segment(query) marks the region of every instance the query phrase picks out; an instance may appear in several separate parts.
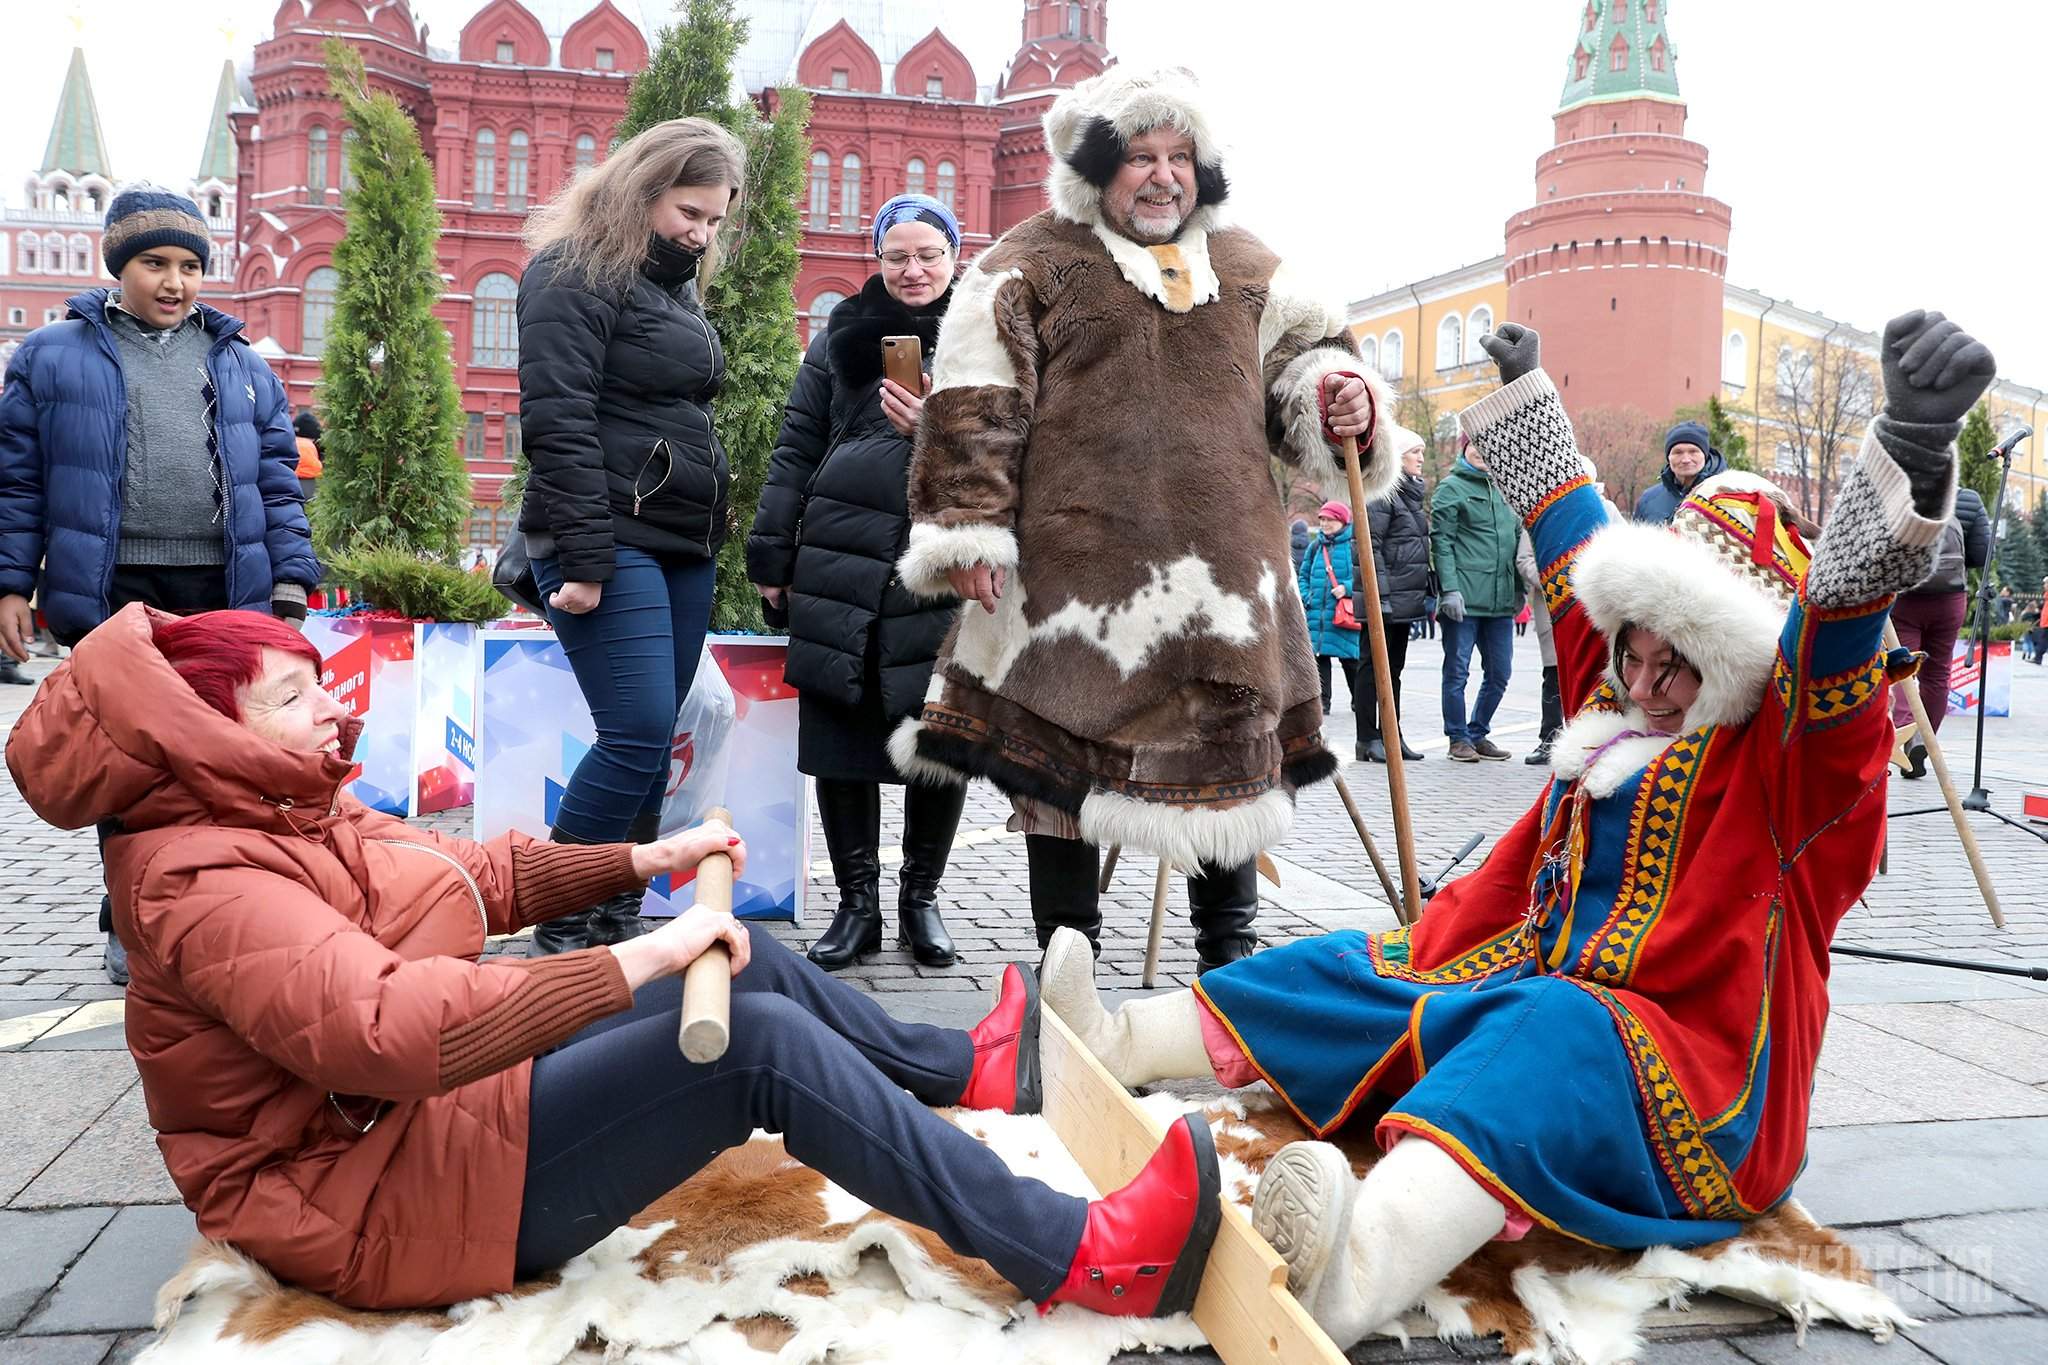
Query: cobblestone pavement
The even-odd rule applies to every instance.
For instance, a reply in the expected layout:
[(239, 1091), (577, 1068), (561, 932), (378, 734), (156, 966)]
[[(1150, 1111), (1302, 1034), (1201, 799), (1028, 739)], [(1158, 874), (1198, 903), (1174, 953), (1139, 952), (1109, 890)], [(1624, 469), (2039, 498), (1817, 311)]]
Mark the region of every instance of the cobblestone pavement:
[[(1809, 1165), (1797, 1192), (1818, 1217), (1851, 1233), (1891, 1291), (1923, 1324), (1883, 1347), (1835, 1327), (1815, 1328), (1799, 1350), (1789, 1327), (1744, 1306), (1708, 1299), (1659, 1327), (1645, 1360), (1700, 1365), (1941, 1360), (1955, 1365), (2048, 1360), (2048, 985), (2023, 978), (1839, 958), (1830, 990), (1835, 1007), (1816, 1085)], [(10, 780), (0, 779), (0, 1327), (0, 1363), (125, 1361), (146, 1343), (151, 1300), (194, 1231), (160, 1165), (123, 1037), (121, 992), (103, 978), (95, 913), (102, 885), (91, 833), (52, 831), (26, 810)], [(1988, 963), (2048, 966), (2048, 847), (2032, 834), (1971, 817), (2008, 921), (1992, 929), (1948, 818), (1922, 815), (1893, 822), (1887, 870), (1844, 923), (1836, 943)], [(943, 894), (963, 962), (950, 970), (921, 969), (893, 946), (845, 976), (907, 1017), (957, 1024), (978, 1018), (1000, 963), (1034, 956), (1021, 839), (1002, 830), (1007, 805), (983, 786), (972, 793)], [(1538, 662), (1531, 637), (1517, 641), (1514, 678), (1494, 733), (1518, 758), (1502, 765), (1446, 763), (1437, 697), (1441, 652), (1434, 640), (1415, 643), (1405, 683), (1411, 740), (1428, 756), (1408, 771), (1419, 865), (1426, 880), (1473, 834), (1495, 839), (1541, 790), (1543, 773), (1518, 761), (1535, 739)], [(1334, 792), (1327, 784), (1303, 795), (1293, 835), (1277, 852), (1282, 884), (1267, 887), (1258, 929), (1268, 943), (1340, 927), (1389, 928), (1395, 921)], [(1997, 809), (2017, 816), (2026, 784), (2048, 785), (2048, 669), (2015, 667), (2014, 718), (1987, 722), (1984, 780)], [(1149, 858), (1123, 859), (1106, 902), (1105, 983), (1138, 991), (1155, 868)], [(1347, 764), (1344, 772), (1387, 860), (1396, 857), (1384, 768)], [(1173, 880), (1161, 961), (1161, 985), (1185, 985), (1194, 969), (1181, 882)], [(1351, 1353), (1357, 1361), (1485, 1359), (1490, 1345), (1371, 1341)], [(816, 833), (806, 921), (774, 930), (794, 947), (808, 943), (828, 915), (832, 887)], [(1895, 812), (1940, 801), (1932, 778), (1891, 784)], [(1945, 727), (1959, 781), (1968, 786), (1973, 728), (1957, 719)], [(1340, 684), (1331, 742), (1348, 755), (1353, 735)], [(0, 687), (0, 729), (21, 712), (31, 689)], [(435, 818), (437, 826), (466, 832), (467, 811)], [(900, 807), (885, 809), (885, 841), (899, 828)]]

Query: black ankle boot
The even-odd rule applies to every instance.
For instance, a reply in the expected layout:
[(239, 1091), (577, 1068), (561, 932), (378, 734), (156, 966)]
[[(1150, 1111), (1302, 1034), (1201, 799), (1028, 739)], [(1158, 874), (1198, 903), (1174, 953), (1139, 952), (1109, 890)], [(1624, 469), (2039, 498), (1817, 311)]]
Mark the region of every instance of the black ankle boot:
[[(591, 927), (594, 908), (555, 917), (536, 925), (532, 933), (528, 956), (535, 957), (574, 951), (593, 946)], [(551, 832), (550, 841), (554, 843), (584, 845), (595, 841), (585, 840), (557, 829)]]
[(903, 862), (899, 874), (899, 945), (909, 948), (918, 963), (938, 967), (953, 965), (958, 956), (937, 905), (939, 887), (964, 805), (965, 785), (912, 783), (906, 785), (904, 800)]
[(1102, 920), (1099, 908), (1098, 878), (1100, 874), (1098, 849), (1086, 842), (1045, 835), (1026, 834), (1030, 900), (1039, 947), (1044, 950), (1056, 928), (1071, 927), (1086, 935), (1099, 958)]
[[(606, 946), (626, 942), (649, 931), (651, 927), (641, 916), (642, 893), (628, 891), (611, 897), (594, 907), (588, 919), (588, 940), (591, 946)], [(655, 841), (659, 832), (659, 810), (640, 813), (628, 827), (624, 841), (635, 845)]]
[(880, 793), (876, 783), (819, 778), (816, 782), (819, 815), (840, 896), (839, 907), (828, 927), (806, 953), (810, 961), (827, 970), (839, 970), (881, 949), (883, 921), (878, 898), (879, 863)]
[(1198, 959), (1197, 974), (1250, 955), (1258, 945), (1252, 928), (1257, 912), (1257, 862), (1249, 861), (1231, 868), (1219, 868), (1205, 862), (1199, 875), (1188, 878), (1187, 886)]

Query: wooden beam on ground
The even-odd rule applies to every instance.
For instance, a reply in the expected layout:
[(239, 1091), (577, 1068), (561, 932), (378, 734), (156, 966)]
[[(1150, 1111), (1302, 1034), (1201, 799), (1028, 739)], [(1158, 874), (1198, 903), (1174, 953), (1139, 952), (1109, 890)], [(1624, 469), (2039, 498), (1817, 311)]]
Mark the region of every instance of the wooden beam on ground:
[[(1286, 1288), (1287, 1264), (1255, 1233), (1246, 1214), (1224, 1197), (1223, 1217), (1192, 1314), (1225, 1365), (1344, 1365), (1345, 1357)], [(1164, 1140), (1165, 1130), (1086, 1049), (1049, 1006), (1041, 1011), (1040, 1041), (1044, 1117), (1098, 1191), (1111, 1192), (1134, 1178)]]

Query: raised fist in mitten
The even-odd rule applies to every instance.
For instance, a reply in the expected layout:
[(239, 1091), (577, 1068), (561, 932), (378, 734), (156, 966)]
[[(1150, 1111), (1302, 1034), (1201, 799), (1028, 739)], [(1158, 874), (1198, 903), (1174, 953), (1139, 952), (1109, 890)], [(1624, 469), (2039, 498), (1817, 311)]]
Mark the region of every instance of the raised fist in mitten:
[(1479, 344), (1496, 363), (1503, 385), (1510, 384), (1539, 366), (1539, 335), (1532, 329), (1511, 322), (1503, 324), (1491, 334), (1482, 336)]
[(1886, 415), (1898, 421), (1926, 424), (1960, 422), (1996, 378), (1996, 362), (1988, 348), (1939, 313), (1916, 310), (1891, 320), (1883, 330), (1882, 365)]

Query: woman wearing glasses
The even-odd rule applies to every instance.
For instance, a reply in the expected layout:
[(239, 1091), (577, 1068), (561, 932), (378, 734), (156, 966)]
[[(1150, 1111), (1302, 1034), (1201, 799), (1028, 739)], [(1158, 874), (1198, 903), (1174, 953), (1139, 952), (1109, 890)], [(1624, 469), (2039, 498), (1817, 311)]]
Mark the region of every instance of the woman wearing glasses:
[[(964, 787), (913, 780), (891, 763), (886, 740), (897, 721), (921, 708), (935, 659), (958, 605), (917, 598), (897, 581), (894, 568), (908, 537), (907, 470), (941, 322), (950, 299), (960, 235), (949, 207), (924, 195), (901, 195), (882, 205), (874, 218), (873, 245), (881, 270), (833, 310), (826, 331), (813, 338), (794, 384), (747, 546), (748, 573), (770, 607), (787, 610), (790, 636), (786, 680), (800, 692), (799, 769), (815, 778), (820, 816), (840, 896), (837, 914), (808, 954), (819, 966), (837, 970), (883, 946), (883, 917), (879, 900), (881, 784), (905, 784), (898, 941), (923, 965), (950, 966), (956, 955), (938, 907), (938, 890), (964, 802)], [(884, 375), (884, 338), (917, 337), (926, 371), (917, 392)]]

